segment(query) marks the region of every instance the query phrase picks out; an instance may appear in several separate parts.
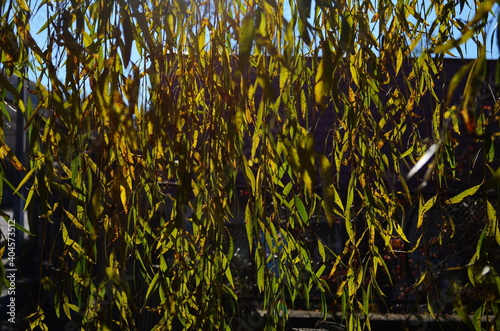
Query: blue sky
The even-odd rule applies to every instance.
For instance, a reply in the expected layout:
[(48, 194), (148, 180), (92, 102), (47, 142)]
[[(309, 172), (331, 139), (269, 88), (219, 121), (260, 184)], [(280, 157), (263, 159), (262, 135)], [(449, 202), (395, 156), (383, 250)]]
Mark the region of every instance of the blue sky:
[[(499, 55), (498, 46), (496, 40), (496, 34), (497, 18), (490, 15), (488, 24), (486, 28), (487, 34), (486, 40), (487, 56), (488, 59), (498, 59)], [(46, 37), (45, 31), (37, 36), (36, 34), (42, 27), (45, 23), (46, 14), (44, 9), (32, 16), (31, 25), (31, 30), (34, 37), (43, 50)], [(477, 58), (477, 48), (473, 42), (470, 41), (461, 47), (466, 58)], [(469, 21), (475, 14), (466, 5), (463, 11), (459, 16), (462, 21), (465, 22)], [(32, 3), (32, 8), (37, 8), (41, 0), (37, 0)], [(499, 13), (499, 6), (495, 4), (493, 12), (495, 13)], [(457, 30), (454, 32), (456, 37), (460, 36), (460, 32)], [(456, 50), (452, 50), (452, 52), (458, 56), (458, 52)], [(314, 0), (313, 0), (312, 9), (314, 8)]]

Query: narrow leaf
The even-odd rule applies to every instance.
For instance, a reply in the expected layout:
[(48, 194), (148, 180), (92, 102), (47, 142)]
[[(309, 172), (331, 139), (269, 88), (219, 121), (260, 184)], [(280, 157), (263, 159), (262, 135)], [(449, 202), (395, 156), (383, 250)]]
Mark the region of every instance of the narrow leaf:
[(445, 201), (446, 204), (453, 204), (460, 203), (466, 197), (474, 195), (479, 189), (482, 185), (483, 184), (479, 184), (470, 188), (451, 198)]
[(314, 88), (315, 102), (324, 108), (326, 102), (326, 98), (328, 94), (332, 88), (333, 82), (333, 71), (334, 69), (332, 57), (332, 53), (328, 42), (324, 42), (322, 47), (323, 55), (319, 66), (316, 75)]
[(301, 199), (296, 195), (294, 195), (294, 199), (295, 205), (299, 214), (302, 223), (307, 225), (309, 220), (308, 214), (304, 205)]
[(437, 199), (437, 195), (428, 200), (420, 209), (419, 211), (417, 224), (417, 228), (419, 228), (422, 226), (424, 217), (426, 212), (434, 205)]
[(252, 15), (247, 15), (243, 20), (240, 32), (241, 33), (240, 42), (240, 54), (239, 67), (242, 71), (247, 65), (249, 63), (254, 36), (255, 35), (254, 20)]

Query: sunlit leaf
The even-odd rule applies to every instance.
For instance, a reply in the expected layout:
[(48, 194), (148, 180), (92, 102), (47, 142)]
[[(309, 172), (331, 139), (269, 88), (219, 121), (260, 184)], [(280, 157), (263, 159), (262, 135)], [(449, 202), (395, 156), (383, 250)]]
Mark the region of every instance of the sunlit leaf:
[(329, 43), (324, 42), (322, 50), (323, 50), (323, 55), (316, 74), (314, 89), (315, 100), (319, 105), (324, 106), (326, 102), (326, 98), (332, 88), (333, 80), (333, 70), (334, 68), (332, 54)]
[(437, 195), (431, 198), (427, 201), (419, 208), (417, 224), (417, 228), (420, 228), (422, 225), (427, 211), (433, 207), (436, 202), (437, 199)]
[(454, 204), (462, 202), (466, 197), (474, 195), (482, 186), (482, 184), (478, 184), (478, 185), (472, 187), (460, 193), (453, 197), (446, 200), (445, 201), (446, 204)]
[[(348, 330), (370, 329), (370, 313), (394, 308), (382, 303), (399, 295), (418, 296), (418, 291), (439, 292), (439, 265), (432, 257), (433, 250), (446, 241), (446, 229), (457, 235), (461, 225), (447, 215), (453, 204), (460, 204), (484, 191), (488, 222), (480, 238), (473, 241), (477, 252), (466, 267), (470, 277), (462, 286), (484, 289), (484, 293), (500, 293), (491, 253), (499, 243), (495, 192), (499, 184), (497, 170), (490, 170), (480, 187), (460, 176), (472, 169), (471, 180), (494, 166), (498, 106), (480, 96), (487, 66), (483, 34), (494, 2), (468, 3), (475, 16), (463, 23), (453, 2), (420, 4), (384, 0), (375, 3), (263, 0), (245, 1), (98, 1), (62, 3), (44, 0), (37, 3), (20, 0), (1, 3), (0, 59), (6, 75), (0, 75), (0, 126), (2, 166), (0, 187), (15, 192), (13, 197), (23, 199), (40, 248), (35, 259), (49, 263), (40, 276), (48, 288), (57, 283), (57, 291), (45, 298), (28, 298), (55, 307), (53, 316), (88, 330), (141, 329), (145, 315), (155, 315), (149, 329), (287, 329), (290, 309), (310, 305), (312, 309), (339, 310)], [(10, 105), (26, 118), (27, 164), (21, 164), (7, 138), (11, 117)], [(469, 41), (478, 45), (478, 58), (450, 76), (444, 54), (469, 55)], [(238, 316), (245, 298), (256, 296), (264, 315)], [(36, 307), (26, 323), (33, 328), (47, 329), (45, 311)], [(394, 260), (404, 255), (409, 261), (418, 254), (418, 269), (397, 271)], [(489, 295), (467, 326), (478, 326), (479, 316), (487, 311), (498, 312)], [(428, 265), (412, 289), (406, 288), (406, 277)], [(470, 311), (458, 294), (454, 309), (466, 320)], [(427, 239), (431, 231), (440, 231), (436, 246)], [(42, 17), (40, 35), (33, 35), (34, 21)], [(439, 211), (444, 225), (434, 224), (434, 210)], [(431, 301), (426, 309), (438, 316), (437, 306)], [(12, 83), (15, 74), (27, 88)], [(408, 179), (425, 172), (418, 182)], [(462, 193), (451, 193), (459, 185)]]
[(412, 168), (407, 175), (406, 178), (408, 180), (416, 174), (434, 155), (438, 149), (442, 142), (443, 141), (439, 141), (439, 142), (432, 145), (428, 148), (426, 152), (422, 155), (418, 161)]

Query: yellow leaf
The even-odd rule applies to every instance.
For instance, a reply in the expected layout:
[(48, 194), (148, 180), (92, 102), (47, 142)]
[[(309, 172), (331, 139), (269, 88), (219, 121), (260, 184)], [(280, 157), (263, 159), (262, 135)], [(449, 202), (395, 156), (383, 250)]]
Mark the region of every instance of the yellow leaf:
[(401, 46), (400, 48), (399, 46), (397, 51), (396, 66), (396, 75), (398, 74), (401, 68), (403, 60), (403, 55)]
[(483, 184), (479, 184), (470, 188), (451, 198), (445, 201), (446, 204), (453, 204), (460, 203), (464, 198), (475, 194), (479, 189), (482, 185)]
[(64, 210), (66, 214), (68, 217), (76, 227), (80, 229), (85, 231), (85, 229), (81, 222), (72, 214), (66, 210)]
[(17, 0), (17, 2), (21, 9), (26, 10), (24, 11), (30, 12), (30, 8), (29, 7), (25, 1), (26, 0)]
[(15, 191), (13, 192), (13, 196), (14, 195), (21, 189), (31, 176), (34, 172), (35, 168), (32, 168), (29, 172), (22, 180), (19, 184)]
[(127, 194), (127, 192), (126, 188), (122, 185), (120, 185), (120, 196), (122, 204), (124, 208), (125, 213), (128, 214)]
[(426, 211), (427, 211), (434, 205), (437, 198), (437, 195), (430, 199), (420, 208), (418, 218), (417, 224), (417, 228), (420, 228), (422, 225), (423, 221)]
[(21, 163), (10, 148), (9, 146), (4, 144), (0, 148), (0, 159), (4, 159), (6, 157), (10, 160), (11, 164), (19, 171), (26, 171), (26, 169)]

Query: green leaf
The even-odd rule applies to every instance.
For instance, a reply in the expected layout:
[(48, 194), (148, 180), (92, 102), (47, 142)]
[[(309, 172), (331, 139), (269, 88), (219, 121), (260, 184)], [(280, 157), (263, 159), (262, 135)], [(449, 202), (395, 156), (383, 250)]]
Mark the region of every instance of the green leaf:
[[(29, 206), (32, 199), (36, 190), (35, 187), (31, 187), (28, 192), (23, 210), (24, 211), (26, 211)], [(0, 185), (0, 189), (2, 189), (2, 186), (4, 185)], [(0, 203), (1, 201), (1, 193), (0, 195)], [(1, 183), (1, 179), (0, 181)]]
[(16, 222), (15, 224), (14, 222), (14, 227), (15, 229), (25, 233), (28, 235), (33, 236), (34, 236), (36, 235), (30, 232), (30, 231), (25, 228), (20, 224)]
[(453, 40), (441, 45), (437, 46), (434, 50), (435, 53), (446, 53), (453, 48), (457, 47), (462, 44), (466, 42), (468, 40), (474, 35), (475, 31), (472, 29), (468, 29), (460, 38)]
[[(260, 292), (264, 291), (265, 280), (264, 277), (265, 266), (261, 261), (260, 265), (258, 262), (257, 265), (257, 285)], [(258, 254), (257, 256), (259, 256)]]
[(475, 330), (483, 330), (483, 328), (481, 326), (481, 318), (483, 317), (484, 311), (482, 308), (483, 307), (479, 307), (474, 313), (472, 317), (471, 321), (474, 326)]
[[(35, 236), (35, 235), (18, 223), (16, 222), (13, 223), (14, 228), (22, 232), (31, 236)], [(4, 213), (1, 210), (0, 212), (0, 216), (2, 216), (6, 222), (9, 222), (10, 218), (10, 216), (9, 215)], [(12, 224), (11, 222), (10, 224)]]
[(228, 281), (232, 288), (234, 289), (235, 287), (232, 275), (231, 269), (229, 266), (229, 262), (226, 255), (222, 255), (222, 267), (224, 270), (224, 274), (225, 274)]
[(327, 97), (330, 92), (332, 88), (333, 82), (333, 73), (334, 67), (333, 63), (332, 54), (329, 43), (325, 41), (322, 48), (323, 52), (322, 58), (318, 68), (316, 74), (314, 89), (314, 94), (316, 103), (322, 107), (326, 106)]
[(451, 198), (446, 200), (445, 203), (448, 204), (454, 204), (462, 202), (464, 198), (474, 195), (480, 189), (483, 184), (479, 184), (470, 188)]
[(326, 260), (325, 248), (320, 238), (319, 240), (318, 238), (317, 242), (318, 248), (318, 252), (321, 257), (323, 262), (327, 261)]
[(317, 275), (315, 276), (319, 278), (322, 277), (325, 269), (326, 269), (326, 265), (324, 264), (322, 264), (315, 274)]
[(75, 305), (67, 302), (64, 302), (63, 305), (63, 309), (65, 313), (69, 320), (72, 320), (71, 313), (70, 314), (70, 309), (76, 312), (79, 312), (79, 310), (78, 306)]
[(492, 232), (491, 235), (495, 237), (497, 244), (500, 245), (500, 231), (496, 211), (491, 202), (487, 200), (486, 202), (487, 204), (487, 213), (490, 226)]
[(158, 285), (158, 281), (161, 273), (159, 272), (157, 272), (153, 278), (149, 283), (149, 285), (144, 299), (147, 303), (147, 301), (151, 294), (152, 293), (157, 290)]
[(254, 20), (253, 15), (247, 15), (243, 20), (242, 25), (240, 31), (241, 36), (240, 37), (239, 67), (242, 72), (247, 66), (249, 62), (253, 43), (254, 39), (255, 31)]
[(250, 207), (249, 203), (248, 202), (245, 208), (245, 226), (246, 232), (249, 248), (250, 251), (252, 251), (254, 239), (253, 224), (253, 218)]
[(334, 211), (336, 210), (335, 205), (339, 207), (341, 211), (337, 212), (340, 216), (344, 211), (344, 207), (341, 199), (334, 185), (333, 172), (332, 166), (329, 160), (323, 155), (319, 155), (319, 168), (322, 181), (321, 183), (323, 196), (323, 205), (329, 226), (332, 227), (334, 222)]
[(222, 283), (223, 289), (223, 291), (228, 294), (236, 301), (238, 300), (238, 296), (237, 295), (233, 290), (234, 289), (229, 288), (227, 285), (223, 284)]
[(304, 225), (308, 225), (309, 223), (309, 219), (308, 214), (304, 205), (301, 199), (296, 195), (294, 195), (294, 199), (295, 205), (299, 214), (301, 220)]

